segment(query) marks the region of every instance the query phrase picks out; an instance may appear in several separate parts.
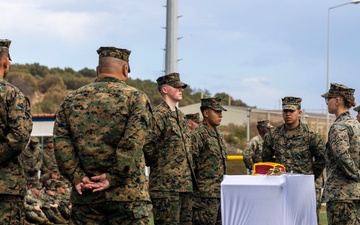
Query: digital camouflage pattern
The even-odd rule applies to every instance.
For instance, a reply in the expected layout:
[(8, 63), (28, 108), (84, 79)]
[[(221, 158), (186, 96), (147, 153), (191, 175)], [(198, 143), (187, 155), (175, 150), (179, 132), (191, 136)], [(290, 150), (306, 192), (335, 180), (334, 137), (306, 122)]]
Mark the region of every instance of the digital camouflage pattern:
[(329, 225), (356, 225), (360, 224), (360, 201), (358, 200), (356, 201), (345, 202), (339, 201), (330, 201), (326, 203), (327, 218), (328, 224)]
[(329, 91), (321, 95), (324, 98), (328, 98), (341, 96), (345, 97), (345, 98), (354, 96), (355, 89), (350, 88), (344, 85), (335, 83), (331, 83)]
[(38, 172), (41, 168), (43, 163), (43, 152), (40, 148), (38, 143), (36, 143), (36, 145), (34, 149), (32, 149), (28, 144), (26, 147), (23, 151), (19, 156), (19, 160), (22, 166), (27, 180), (32, 177), (38, 179)]
[(223, 180), (223, 176), (227, 171), (227, 166), (226, 162), (227, 158), (227, 152), (223, 136), (218, 128), (216, 126), (213, 131), (207, 123), (203, 122), (192, 132), (192, 141), (193, 157), (195, 168), (196, 179), (199, 186), (198, 190), (196, 191), (200, 197), (213, 198), (220, 198), (220, 184)]
[(9, 53), (9, 49), (11, 42), (11, 40), (5, 39), (0, 39), (0, 52), (7, 52), (9, 57), (9, 60), (11, 60), (10, 54)]
[(301, 174), (314, 175), (315, 179), (319, 177), (323, 171), (325, 166), (325, 160), (324, 156), (325, 148), (325, 144), (319, 135), (315, 132), (309, 129), (307, 125), (301, 122), (300, 122), (299, 126), (293, 130), (289, 131), (286, 129), (284, 124), (278, 126), (265, 135), (264, 140), (262, 156), (262, 162), (275, 162), (284, 165), (287, 172), (291, 172)]
[(170, 74), (162, 76), (157, 79), (158, 87), (162, 86), (163, 85), (169, 85), (175, 88), (186, 88), (187, 86), (188, 85), (180, 81), (180, 77), (179, 73), (170, 73)]
[[(154, 208), (153, 212), (155, 221), (155, 224), (174, 225), (178, 224), (185, 225), (192, 225), (192, 192), (151, 192), (152, 202)], [(175, 213), (179, 211), (181, 208), (181, 213)]]
[[(43, 152), (43, 164), (41, 170), (42, 174), (49, 173), (52, 169), (52, 168), (56, 166), (57, 168), (57, 163), (55, 157), (54, 149), (53, 147), (49, 147), (47, 146), (48, 140), (46, 143), (46, 146)], [(53, 142), (53, 140), (50, 141)]]
[(300, 109), (301, 107), (301, 103), (302, 99), (298, 97), (294, 97), (288, 96), (290, 97), (286, 97), (282, 98), (282, 109), (285, 110), (293, 110)]
[(191, 120), (199, 124), (200, 123), (201, 123), (200, 117), (199, 113), (196, 113), (192, 114), (186, 114), (185, 117), (187, 120)]
[(193, 191), (193, 173), (191, 149), (190, 134), (185, 119), (185, 115), (180, 110), (176, 108), (176, 111), (171, 111), (170, 107), (163, 100), (153, 111), (154, 125), (152, 134), (148, 136), (144, 150), (147, 162), (147, 166), (151, 166), (149, 181), (150, 191), (160, 191), (191, 192)]
[(193, 198), (194, 205), (193, 206), (193, 225), (221, 225), (222, 223), (221, 210), (221, 206), (220, 208), (221, 203), (220, 198), (202, 198), (198, 196), (194, 195)]
[(326, 168), (327, 178), (324, 191), (324, 198), (325, 202), (332, 201), (349, 201), (360, 200), (360, 124), (356, 120), (352, 118), (348, 111), (338, 116), (331, 126), (328, 135), (328, 142), (326, 150)]
[[(26, 194), (24, 203), (25, 207), (26, 220), (27, 220), (30, 222), (35, 222), (41, 224), (50, 224), (46, 216), (43, 212), (39, 212), (35, 210), (35, 206), (39, 206), (41, 209), (42, 205), (42, 201), (40, 198), (40, 196), (36, 196), (30, 189)], [(40, 190), (41, 189), (41, 185), (37, 184), (37, 186)]]
[(97, 51), (99, 58), (106, 57), (113, 57), (124, 61), (128, 63), (128, 72), (130, 72), (129, 57), (131, 53), (131, 51), (126, 49), (122, 49), (114, 47), (100, 47)]
[(18, 159), (19, 156), (28, 142), (32, 128), (32, 118), (30, 108), (30, 104), (28, 100), (20, 90), (3, 79), (0, 79), (0, 156), (0, 195), (19, 195), (24, 196), (26, 191), (26, 183), (23, 170)]
[(201, 99), (201, 107), (208, 107), (216, 111), (227, 111), (221, 104), (221, 98), (217, 97), (215, 98), (205, 98)]
[(258, 136), (253, 137), (247, 144), (243, 154), (243, 161), (245, 165), (248, 170), (252, 171), (253, 169), (254, 162), (260, 162), (261, 160), (261, 156), (263, 148), (263, 139), (260, 135), (256, 135)]
[(74, 205), (72, 209), (72, 217), (77, 219), (77, 223), (69, 223), (72, 225), (76, 224), (77, 225), (94, 225), (101, 224), (122, 225), (126, 224), (131, 225), (151, 225), (149, 218), (150, 218), (149, 212), (151, 211), (151, 204), (146, 204), (148, 203), (141, 201), (143, 202), (116, 202), (116, 205), (112, 202), (105, 202), (101, 204), (96, 204), (91, 207), (82, 204), (78, 205)]
[[(162, 101), (158, 106), (154, 108), (153, 114), (154, 120), (153, 132), (147, 138), (146, 144), (144, 148), (147, 164), (150, 168), (149, 186), (151, 198), (154, 204), (153, 212), (155, 224), (191, 224), (192, 210), (191, 198), (185, 198), (185, 196), (193, 191), (193, 185), (194, 173), (192, 165), (191, 144), (190, 135), (185, 116), (177, 107), (175, 111), (172, 111), (166, 102)], [(172, 208), (165, 208), (161, 203), (171, 204)], [(172, 196), (174, 193), (177, 197)], [(167, 221), (173, 219), (171, 222)]]
[(61, 174), (71, 181), (73, 186), (81, 182), (82, 178), (86, 176), (90, 177), (104, 173), (112, 186), (108, 189), (97, 193), (87, 192), (79, 196), (74, 187), (72, 193), (72, 203), (83, 204), (91, 204), (115, 201), (150, 201), (145, 175), (145, 161), (143, 151), (145, 137), (151, 128), (152, 118), (149, 99), (144, 93), (128, 85), (119, 79), (109, 77), (98, 78), (92, 83), (84, 86), (69, 94), (65, 99), (56, 115), (54, 130), (55, 155)]

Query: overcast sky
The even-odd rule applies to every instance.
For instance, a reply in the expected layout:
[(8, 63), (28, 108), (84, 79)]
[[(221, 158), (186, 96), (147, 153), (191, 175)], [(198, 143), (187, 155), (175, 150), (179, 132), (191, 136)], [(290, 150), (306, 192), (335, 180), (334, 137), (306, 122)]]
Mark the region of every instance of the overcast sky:
[[(325, 112), (326, 106), (320, 95), (326, 91), (327, 63), (327, 48), (328, 8), (352, 1), (346, 0), (199, 0), (178, 0), (178, 11), (181, 16), (178, 23), (178, 33), (181, 38), (178, 47), (180, 61), (178, 67), (183, 82), (188, 83), (193, 89), (207, 89), (212, 93), (225, 92), (249, 105), (264, 109), (278, 109), (283, 96), (297, 96), (303, 98), (302, 107), (306, 110), (317, 112)], [(166, 9), (166, 0), (0, 0), (1, 17), (1, 27), (0, 38), (13, 40), (10, 51), (14, 63), (38, 63), (49, 67), (72, 68), (77, 71), (87, 67), (95, 70), (98, 57), (96, 50), (101, 46), (114, 46), (131, 50), (130, 62), (132, 78), (155, 80), (163, 75), (165, 55), (164, 51), (165, 41)], [(344, 84), (356, 89), (355, 95), (360, 105), (360, 4), (350, 4), (330, 10), (330, 81)]]

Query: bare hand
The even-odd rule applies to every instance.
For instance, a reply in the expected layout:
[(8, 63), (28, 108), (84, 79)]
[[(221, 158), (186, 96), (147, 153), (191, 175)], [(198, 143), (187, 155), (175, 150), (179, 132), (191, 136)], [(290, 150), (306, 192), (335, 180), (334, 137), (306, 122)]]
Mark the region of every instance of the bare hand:
[(81, 196), (83, 192), (86, 191), (92, 190), (91, 184), (95, 183), (91, 181), (89, 177), (84, 177), (81, 181), (81, 182), (75, 185), (75, 188), (77, 192), (78, 192)]
[(110, 184), (106, 177), (106, 174), (102, 174), (100, 175), (91, 177), (91, 181), (95, 182), (90, 186), (93, 188), (93, 192), (96, 192), (105, 190), (109, 188), (110, 186)]

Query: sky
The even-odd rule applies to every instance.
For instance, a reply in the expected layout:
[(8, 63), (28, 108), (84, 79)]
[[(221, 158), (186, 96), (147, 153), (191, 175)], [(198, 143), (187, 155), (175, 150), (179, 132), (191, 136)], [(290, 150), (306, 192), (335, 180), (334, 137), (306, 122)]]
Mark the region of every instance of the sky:
[[(280, 109), (282, 97), (289, 96), (302, 97), (302, 109), (311, 112), (326, 113), (326, 106), (324, 100), (320, 95), (327, 91), (327, 76), (330, 82), (340, 83), (356, 89), (355, 96), (360, 105), (360, 4), (349, 4), (329, 10), (328, 8), (351, 2), (351, 0), (225, 0), (178, 0), (178, 34), (180, 38), (178, 45), (178, 71), (182, 81), (190, 85), (192, 89), (208, 90), (212, 95), (222, 92), (228, 93), (235, 99), (241, 100), (248, 105), (263, 109)], [(166, 0), (31, 0), (0, 0), (1, 19), (0, 38), (12, 40), (10, 51), (13, 63), (38, 63), (47, 67), (71, 68), (77, 71), (86, 68), (95, 69), (98, 61), (97, 49), (101, 46), (113, 46), (131, 50), (130, 63), (131, 69), (130, 78), (149, 79), (155, 82), (158, 77), (164, 75), (165, 63), (165, 52)]]

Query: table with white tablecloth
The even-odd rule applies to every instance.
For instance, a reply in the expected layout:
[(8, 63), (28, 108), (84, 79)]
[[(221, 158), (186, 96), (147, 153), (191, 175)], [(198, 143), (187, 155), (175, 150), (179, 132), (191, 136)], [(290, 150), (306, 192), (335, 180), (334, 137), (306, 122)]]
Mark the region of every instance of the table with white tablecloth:
[(316, 200), (314, 180), (314, 175), (283, 174), (279, 176), (274, 176), (260, 175), (256, 176), (244, 175), (225, 175), (221, 187), (221, 201), (222, 219), (223, 225), (317, 225), (316, 208)]

